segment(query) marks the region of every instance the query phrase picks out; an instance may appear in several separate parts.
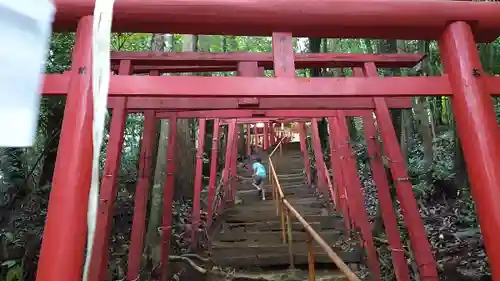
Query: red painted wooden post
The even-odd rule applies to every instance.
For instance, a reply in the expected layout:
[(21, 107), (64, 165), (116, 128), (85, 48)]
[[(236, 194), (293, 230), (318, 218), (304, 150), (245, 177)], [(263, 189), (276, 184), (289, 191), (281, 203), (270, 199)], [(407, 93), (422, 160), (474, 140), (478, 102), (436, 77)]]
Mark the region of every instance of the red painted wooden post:
[(364, 197), (358, 175), (356, 162), (349, 144), (350, 139), (345, 117), (342, 111), (339, 111), (337, 116), (333, 117), (333, 125), (334, 129), (332, 133), (341, 156), (343, 178), (346, 185), (348, 198), (349, 208), (353, 215), (355, 224), (359, 229), (361, 233), (362, 245), (367, 249), (368, 263), (375, 280), (380, 280), (380, 268), (377, 254), (373, 239), (371, 227), (365, 210)]
[(125, 106), (126, 102), (123, 98), (122, 106), (114, 108), (111, 122), (107, 153), (103, 177), (101, 181), (96, 229), (93, 249), (91, 263), (90, 263), (88, 280), (93, 281), (99, 281), (107, 279), (108, 252), (109, 236), (111, 230), (113, 214), (113, 208), (117, 195), (116, 184), (117, 174), (119, 170), (119, 164), (123, 141), (123, 136), (125, 128), (126, 114)]
[(84, 258), (84, 251), (86, 243), (88, 198), (90, 187), (92, 168), (92, 95), (90, 91), (91, 79), (92, 25), (94, 20), (90, 15), (80, 19), (77, 30), (75, 46), (72, 57), (72, 67), (62, 127), (47, 216), (38, 266), (37, 281), (58, 281), (81, 280)]
[[(382, 150), (379, 142), (377, 138), (377, 131), (373, 116), (373, 112), (369, 111), (362, 115), (365, 139), (367, 146), (373, 180), (377, 188), (377, 194), (379, 199), (382, 216), (391, 252), (396, 277), (398, 281), (409, 281), (410, 279), (408, 268), (397, 224), (397, 218), (394, 210), (390, 192), (390, 188), (382, 159)], [(353, 68), (353, 72), (354, 76), (362, 77), (364, 74), (362, 68)], [(372, 75), (377, 76), (376, 70)]]
[(276, 140), (275, 136), (276, 134), (274, 128), (274, 124), (275, 124), (274, 122), (270, 122), (269, 124), (270, 128), (270, 144), (271, 146), (275, 146), (276, 144)]
[(268, 123), (264, 123), (263, 134), (263, 150), (266, 151), (269, 147), (269, 130)]
[[(431, 247), (427, 238), (424, 226), (420, 216), (417, 203), (412, 190), (412, 186), (407, 171), (406, 162), (403, 157), (393, 125), (389, 110), (384, 99), (385, 98), (374, 98), (376, 116), (385, 154), (389, 159), (389, 166), (395, 184), (396, 190), (404, 216), (405, 223), (409, 232), (410, 240), (415, 259), (419, 269), (421, 279), (427, 281), (438, 280), (438, 276), (436, 268), (436, 263), (432, 254)], [(374, 63), (365, 63), (364, 72), (366, 76), (378, 76)]]
[(224, 189), (224, 198), (223, 202), (220, 206), (220, 213), (223, 209), (226, 201), (230, 201), (230, 198), (232, 198), (231, 190), (229, 186), (231, 163), (232, 156), (233, 152), (232, 145), (234, 141), (235, 134), (236, 128), (236, 119), (232, 119), (228, 125), (228, 129), (226, 145), (225, 152), (224, 164), (224, 168), (222, 174)]
[(328, 196), (328, 187), (326, 181), (326, 174), (322, 149), (320, 140), (318, 124), (316, 123), (318, 122), (316, 118), (312, 118), (312, 144), (315, 157), (315, 163), (317, 172), (318, 186), (319, 190), (323, 193), (324, 196)]
[(202, 189), (203, 167), (204, 148), (205, 142), (206, 119), (199, 119), (198, 126), (198, 144), (196, 158), (195, 176), (194, 183), (194, 192), (192, 212), (191, 244), (191, 249), (196, 249), (198, 245), (197, 236), (198, 228), (200, 224), (201, 193)]
[(500, 279), (500, 244), (498, 238), (500, 231), (500, 206), (497, 201), (500, 196), (500, 152), (498, 128), (490, 94), (486, 87), (483, 76), (485, 75), (477, 52), (475, 40), (470, 26), (465, 22), (455, 22), (448, 25), (439, 43), (440, 50), (444, 66), (450, 82), (452, 90), (455, 94), (452, 99), (452, 106), (457, 125), (457, 130), (462, 147), (472, 189), (472, 194), (476, 202), (477, 213), (484, 238), (488, 259), (494, 280)]
[(233, 150), (231, 156), (231, 161), (230, 172), (231, 182), (230, 186), (231, 190), (231, 201), (234, 202), (236, 197), (237, 187), (237, 169), (238, 147), (238, 137), (244, 137), (239, 135), (238, 129), (235, 129), (235, 135), (233, 141), (232, 148)]
[(250, 123), (248, 124), (246, 124), (247, 132), (246, 142), (247, 148), (247, 156), (249, 156), (251, 155), (252, 139), (251, 128)]
[(409, 273), (399, 231), (397, 227), (397, 219), (393, 208), (393, 204), (390, 193), (390, 187), (387, 178), (387, 176), (381, 156), (382, 152), (377, 137), (377, 133), (372, 114), (371, 112), (363, 117), (363, 127), (369, 155), (373, 179), (376, 186), (385, 229), (387, 235), (392, 257), (396, 277), (398, 281), (410, 281)]
[[(117, 184), (116, 180), (120, 165), (120, 157), (122, 149), (126, 118), (126, 98), (119, 98), (117, 106), (113, 108), (109, 136), (108, 145), (103, 177), (101, 183), (99, 194), (99, 202), (92, 257), (89, 269), (88, 281), (99, 281), (107, 279), (109, 254), (108, 247), (112, 223), (113, 213), (113, 209), (117, 193)], [(132, 70), (131, 60), (120, 61), (119, 75), (129, 75)]]
[(335, 193), (338, 198), (339, 206), (336, 206), (338, 210), (341, 210), (344, 216), (344, 220), (346, 225), (346, 230), (349, 231), (351, 230), (351, 216), (349, 208), (348, 199), (345, 180), (342, 169), (342, 154), (339, 148), (338, 139), (333, 135), (336, 133), (335, 129), (338, 124), (334, 126), (334, 122), (338, 122), (338, 118), (329, 117), (328, 120), (329, 129), (330, 133), (329, 137), (330, 145), (330, 157), (331, 165), (333, 172), (334, 183), (335, 189)]
[(397, 137), (395, 133), (389, 111), (383, 98), (375, 98), (377, 121), (384, 147), (384, 152), (389, 159), (389, 166), (394, 180), (399, 201), (404, 215), (405, 223), (408, 229), (413, 252), (417, 263), (419, 267), (420, 276), (422, 280), (438, 280), (436, 266), (426, 234), (425, 229), (418, 210), (418, 206), (412, 191), (412, 185), (407, 173), (405, 161), (399, 148)]
[(214, 119), (213, 124), (213, 128), (212, 147), (210, 159), (210, 170), (209, 187), (207, 203), (207, 227), (211, 226), (213, 217), (213, 204), (216, 190), (215, 190), (217, 183), (217, 175), (218, 153), (218, 144), (220, 127), (219, 124), (219, 119)]
[(144, 122), (139, 163), (139, 167), (134, 204), (134, 210), (131, 234), (131, 241), (128, 256), (126, 281), (138, 280), (141, 267), (141, 259), (144, 246), (144, 238), (146, 231), (146, 220), (148, 208), (149, 192), (149, 187), (151, 183), (152, 177), (153, 145), (156, 133), (156, 124), (155, 111), (149, 110), (144, 112)]
[(300, 148), (303, 154), (304, 166), (306, 176), (308, 185), (311, 185), (311, 181), (310, 166), (309, 154), (307, 146), (307, 139), (305, 123), (300, 122), (298, 125), (299, 130)]
[(161, 259), (161, 280), (164, 281), (168, 280), (168, 262), (170, 247), (170, 243), (172, 231), (172, 215), (173, 201), (175, 182), (175, 175), (176, 169), (175, 165), (177, 126), (177, 118), (174, 116), (169, 119), (169, 128), (166, 170), (166, 176), (164, 188), (163, 205), (162, 227), (161, 228), (162, 232)]

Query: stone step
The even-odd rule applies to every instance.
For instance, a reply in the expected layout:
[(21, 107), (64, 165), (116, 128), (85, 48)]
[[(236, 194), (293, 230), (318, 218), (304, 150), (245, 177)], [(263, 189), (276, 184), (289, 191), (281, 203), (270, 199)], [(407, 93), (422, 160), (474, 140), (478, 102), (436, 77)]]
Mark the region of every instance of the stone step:
[[(238, 205), (249, 205), (258, 204), (263, 201), (261, 199), (261, 195), (260, 191), (255, 189), (251, 190), (242, 191), (238, 193), (238, 199), (242, 201)], [(298, 199), (313, 199), (319, 202), (325, 202), (317, 198), (313, 191), (305, 191), (295, 192), (285, 189), (284, 192), (286, 198), (291, 202)], [(266, 199), (264, 202), (268, 201), (272, 201), (272, 190), (270, 187), (266, 189)]]
[[(229, 266), (235, 269), (285, 265), (290, 263), (289, 246), (282, 241), (282, 216), (276, 213), (276, 203), (272, 198), (273, 187), (267, 177), (265, 181), (266, 200), (262, 201), (258, 190), (251, 183), (251, 162), (247, 162), (247, 168), (239, 167), (238, 175), (246, 178), (238, 182), (237, 203), (227, 208), (221, 217), (223, 222), (217, 226), (217, 231), (211, 237), (210, 254), (217, 265), (225, 267)], [(281, 187), (286, 198), (308, 223), (337, 253), (347, 263), (358, 263), (362, 261), (363, 253), (358, 243), (346, 239), (345, 222), (340, 214), (330, 211), (324, 200), (318, 198), (312, 188), (306, 184), (306, 177), (304, 173), (304, 162), (299, 144), (286, 144), (281, 157), (278, 152), (272, 159)], [(302, 224), (298, 222), (296, 218), (291, 217), (292, 241), (292, 248), (294, 263), (298, 265), (307, 264), (308, 236)], [(313, 243), (316, 263), (333, 264), (331, 260), (317, 244)]]
[[(266, 196), (266, 200), (262, 201), (262, 196), (259, 191), (255, 190), (256, 191), (248, 191), (248, 193), (243, 196), (238, 195), (238, 199), (240, 200), (239, 204), (235, 204), (238, 205), (243, 205), (245, 206), (250, 205), (259, 204), (263, 202), (269, 202), (273, 201), (272, 193), (267, 191)], [(286, 196), (287, 200), (291, 201), (299, 199), (309, 198), (319, 202), (324, 202), (323, 199), (319, 199), (313, 195), (311, 194), (306, 195), (302, 194), (296, 194), (294, 195), (290, 195)]]
[(304, 161), (301, 159), (297, 160), (294, 160), (288, 161), (283, 160), (279, 162), (274, 162), (273, 160), (273, 164), (275, 168), (275, 170), (287, 172), (288, 171), (291, 169), (304, 169)]
[[(215, 241), (220, 242), (239, 242), (256, 243), (260, 245), (272, 244), (278, 244), (282, 243), (282, 234), (281, 229), (276, 231), (269, 231), (265, 232), (259, 231), (246, 231), (242, 228), (232, 229), (232, 230), (226, 229), (222, 232), (218, 234), (214, 237)], [(341, 238), (344, 233), (339, 230), (327, 230), (323, 231), (319, 231), (318, 233), (325, 241), (333, 243)], [(308, 234), (304, 231), (292, 231), (292, 241), (297, 242), (305, 242), (308, 238)]]
[[(281, 187), (284, 194), (291, 194), (289, 195), (301, 193), (302, 194), (313, 194), (314, 190), (306, 185), (302, 182), (287, 182), (281, 183), (280, 181), (280, 187)], [(249, 182), (247, 183), (242, 184), (244, 183), (239, 184), (237, 188), (238, 192), (236, 193), (247, 193), (248, 191), (257, 190), (255, 186), (254, 186)], [(272, 184), (268, 183), (265, 186), (266, 191), (271, 191), (273, 186)]]
[[(230, 257), (218, 255), (214, 258), (218, 265), (225, 267), (240, 268), (253, 268), (274, 266), (287, 265), (289, 264), (288, 251), (284, 254), (278, 253), (267, 255), (242, 256)], [(362, 259), (362, 252), (359, 250), (351, 252), (339, 252), (338, 254), (345, 263), (360, 263)], [(315, 253), (315, 263), (318, 264), (334, 264), (333, 263), (326, 253), (322, 252)], [(307, 252), (293, 254), (295, 265), (304, 265), (308, 264), (308, 259)], [(343, 278), (338, 280), (344, 280)]]
[[(238, 199), (242, 201), (237, 205), (249, 205), (260, 204), (255, 201), (261, 201), (262, 194), (261, 196), (261, 192), (255, 189), (253, 190), (242, 191), (238, 193)], [(283, 191), (286, 199), (292, 202), (299, 199), (313, 199), (319, 202), (324, 202), (317, 198), (313, 191), (303, 191), (299, 190), (295, 191), (287, 189)], [(273, 200), (272, 188), (269, 187), (265, 189), (265, 194), (266, 200)]]
[[(276, 220), (272, 221), (254, 222), (228, 223), (224, 223), (221, 232), (231, 231), (238, 232), (244, 231), (245, 232), (258, 232), (277, 231), (281, 231), (282, 224), (280, 220)], [(333, 226), (334, 224), (330, 222), (323, 225), (319, 222), (309, 222), (309, 225), (316, 231), (320, 231), (334, 228)], [(304, 229), (303, 225), (299, 221), (294, 221), (291, 225), (292, 231), (303, 231)]]
[[(225, 213), (229, 215), (234, 215), (247, 212), (256, 214), (267, 213), (275, 213), (275, 205), (272, 199), (258, 202), (256, 200), (255, 203), (250, 205), (240, 205), (242, 206), (236, 205), (237, 206), (226, 210)], [(292, 203), (292, 206), (299, 212), (303, 211), (306, 213), (317, 214), (315, 213), (323, 214), (321, 213), (327, 214), (328, 210), (323, 211), (323, 209), (326, 209), (327, 205), (322, 202), (318, 201), (317, 202), (308, 204)]]
[[(232, 224), (237, 223), (242, 224), (255, 223), (259, 223), (266, 222), (270, 224), (278, 224), (281, 228), (281, 217), (274, 212), (272, 213), (262, 213), (257, 217), (253, 214), (242, 214), (232, 215), (224, 214), (226, 222)], [(345, 226), (342, 218), (331, 215), (309, 214), (300, 214), (309, 224), (316, 222), (320, 224), (321, 229), (334, 229), (336, 228), (341, 229)], [(292, 222), (296, 222), (296, 218), (292, 218)]]
[[(293, 206), (297, 206), (304, 205), (309, 207), (318, 208), (322, 208), (325, 206), (325, 202), (324, 202), (316, 197), (311, 193), (311, 196), (304, 197), (304, 196), (287, 198), (287, 202), (288, 200)], [(272, 200), (267, 200), (263, 201), (261, 200), (260, 202), (256, 202), (251, 204), (239, 204), (231, 207), (226, 210), (230, 210), (239, 209), (250, 208), (261, 208), (265, 206), (274, 206), (275, 202)]]
[[(225, 211), (225, 215), (230, 219), (232, 218), (237, 219), (248, 221), (258, 221), (275, 219), (276, 215), (272, 206), (266, 206), (260, 207), (256, 206), (253, 208), (249, 208), (230, 210)], [(299, 212), (302, 215), (321, 215), (325, 213), (319, 208), (311, 208), (304, 206), (294, 206), (295, 210)]]
[(289, 182), (304, 182), (305, 178), (304, 175), (300, 174), (295, 174), (291, 175), (283, 176), (278, 175), (278, 179), (280, 183)]
[(274, 165), (286, 163), (299, 163), (303, 164), (304, 159), (302, 155), (283, 155), (283, 157), (278, 156), (274, 157), (271, 159)]
[[(289, 250), (287, 244), (273, 245), (253, 245), (249, 244), (233, 245), (236, 243), (228, 243), (225, 245), (218, 243), (212, 243), (211, 256), (218, 265), (223, 266), (229, 266), (237, 268), (244, 267), (263, 266), (284, 265), (289, 263)], [(343, 261), (347, 263), (357, 263), (361, 261), (363, 252), (359, 247), (355, 247), (350, 251), (346, 251), (340, 248), (331, 247)], [(292, 245), (292, 251), (295, 264), (307, 264), (307, 259), (308, 247), (307, 243), (297, 243)], [(314, 246), (313, 251), (315, 254), (316, 263), (334, 263), (326, 254), (324, 250), (318, 246)]]

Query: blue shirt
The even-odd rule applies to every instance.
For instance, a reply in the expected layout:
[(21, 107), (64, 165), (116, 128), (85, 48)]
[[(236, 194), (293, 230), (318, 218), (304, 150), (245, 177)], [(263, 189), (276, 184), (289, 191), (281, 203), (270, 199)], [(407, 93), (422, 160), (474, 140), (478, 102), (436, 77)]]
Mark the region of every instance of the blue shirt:
[(266, 175), (266, 170), (264, 166), (260, 163), (257, 162), (253, 164), (252, 167), (254, 171), (255, 175), (262, 177), (265, 177)]

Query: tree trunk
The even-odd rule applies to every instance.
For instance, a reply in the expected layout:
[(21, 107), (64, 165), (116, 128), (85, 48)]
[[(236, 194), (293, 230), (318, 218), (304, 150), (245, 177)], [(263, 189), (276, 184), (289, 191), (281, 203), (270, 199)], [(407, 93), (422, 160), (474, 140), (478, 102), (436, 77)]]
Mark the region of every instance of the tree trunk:
[[(328, 125), (326, 119), (323, 118), (318, 121), (318, 128), (320, 140), (322, 151), (324, 151), (328, 149), (329, 141), (328, 129)], [(315, 38), (311, 37), (310, 39), (309, 37), (309, 52), (312, 53), (320, 53), (321, 51), (321, 45), (323, 40), (320, 38)], [(322, 76), (322, 69), (318, 68), (315, 68), (310, 70), (310, 76), (313, 77), (318, 77)]]
[[(154, 174), (150, 196), (148, 220), (148, 226), (146, 240), (147, 247), (151, 249), (159, 249), (160, 239), (158, 229), (161, 225), (162, 211), (163, 189), (165, 181), (166, 169), (166, 154), (168, 147), (168, 136), (169, 124), (167, 119), (157, 121), (157, 138), (155, 142), (156, 149), (152, 150), (157, 152), (152, 156), (156, 161), (153, 162), (153, 168)], [(162, 34), (154, 34), (152, 38), (151, 47), (152, 51), (162, 52), (165, 51), (165, 36)], [(160, 262), (158, 253), (152, 253), (150, 257), (152, 264), (156, 265)], [(146, 251), (146, 253), (150, 253), (150, 251)]]
[[(379, 52), (382, 53), (398, 53), (397, 42), (397, 40), (379, 40)], [(402, 132), (401, 131), (401, 120), (402, 110), (400, 109), (394, 109), (390, 110), (392, 122), (397, 136), (400, 136)], [(394, 69), (390, 71), (385, 69), (385, 73), (389, 74), (389, 73), (393, 75), (394, 76), (398, 76), (401, 74), (399, 70), (400, 69)]]
[[(188, 199), (193, 197), (194, 186), (194, 182), (196, 147), (195, 143), (196, 135), (196, 120), (192, 119), (178, 119), (177, 132), (176, 163), (175, 163), (177, 172), (175, 176), (175, 199)], [(198, 36), (194, 35), (184, 35), (183, 40), (183, 52), (194, 52), (198, 50)]]

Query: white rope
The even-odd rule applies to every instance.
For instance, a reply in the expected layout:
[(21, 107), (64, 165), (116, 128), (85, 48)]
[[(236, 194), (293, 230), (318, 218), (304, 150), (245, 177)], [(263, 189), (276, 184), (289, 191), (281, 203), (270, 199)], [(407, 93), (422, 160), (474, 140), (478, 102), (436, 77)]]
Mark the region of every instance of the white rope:
[(91, 186), (89, 194), (87, 222), (88, 226), (87, 243), (87, 250), (83, 276), (83, 281), (87, 281), (88, 277), (88, 272), (92, 255), (96, 224), (99, 199), (99, 160), (107, 111), (107, 100), (109, 88), (110, 72), (110, 52), (111, 28), (113, 13), (114, 0), (96, 0), (95, 4), (93, 22), (92, 55), (92, 77), (93, 99), (93, 152), (92, 173)]

